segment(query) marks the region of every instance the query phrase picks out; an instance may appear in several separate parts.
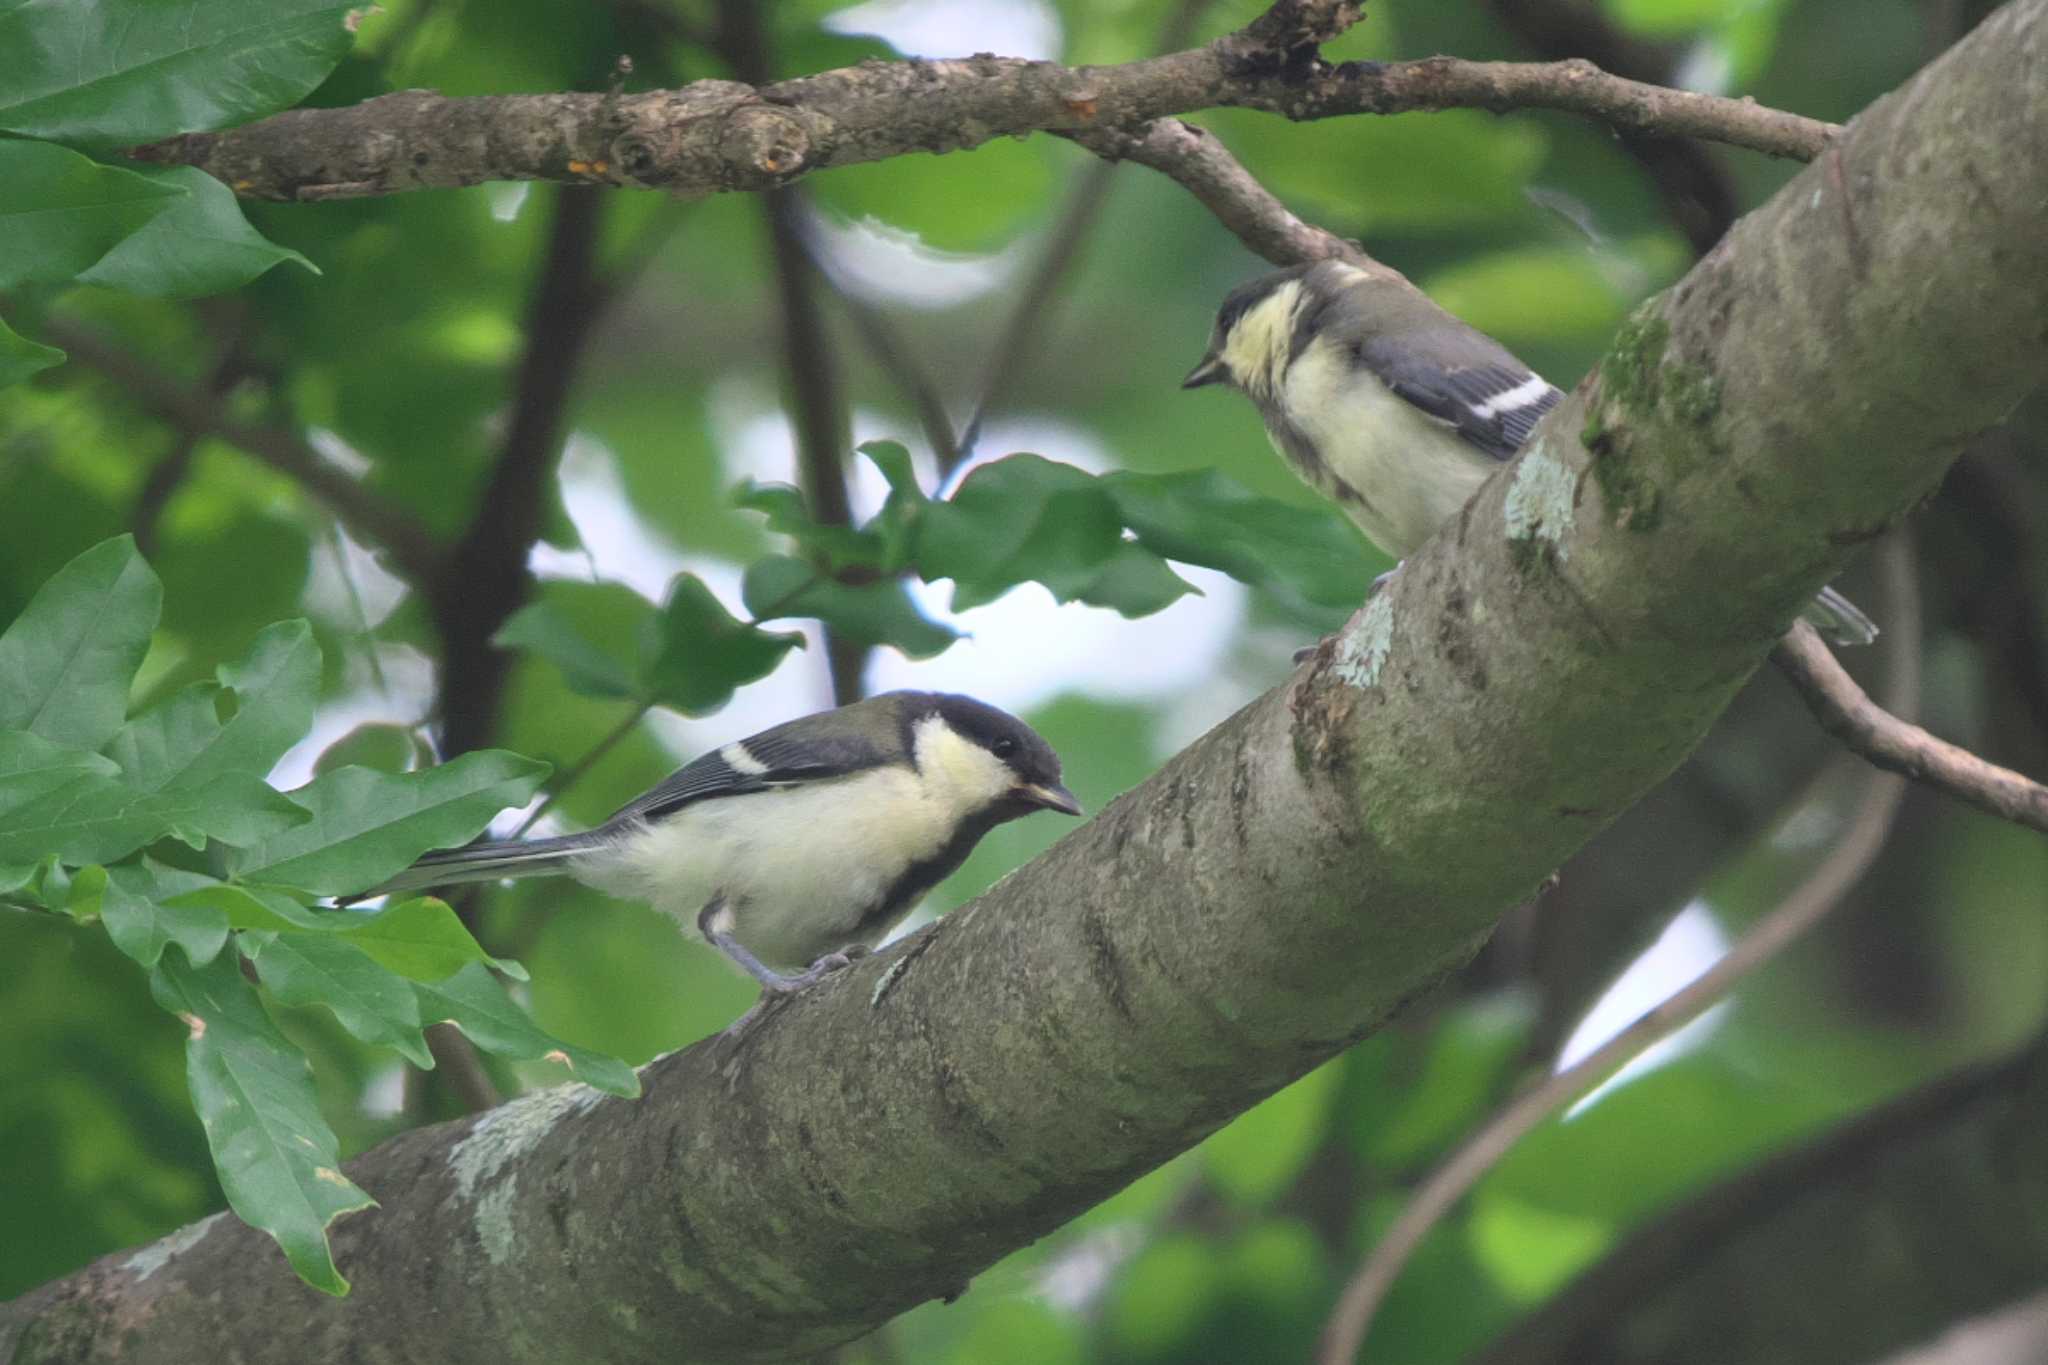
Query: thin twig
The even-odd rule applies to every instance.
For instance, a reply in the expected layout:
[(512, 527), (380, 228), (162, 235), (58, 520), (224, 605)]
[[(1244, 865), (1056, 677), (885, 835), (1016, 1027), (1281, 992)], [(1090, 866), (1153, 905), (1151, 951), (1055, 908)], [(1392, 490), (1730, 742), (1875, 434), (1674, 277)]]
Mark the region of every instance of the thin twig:
[(1823, 730), (1873, 766), (1917, 780), (1989, 813), (2048, 833), (2048, 787), (1938, 738), (1875, 704), (1846, 672), (1810, 624), (1797, 622), (1773, 653), (1773, 661), (1801, 695)]
[[(1345, 1286), (1326, 1326), (1317, 1352), (1318, 1365), (1352, 1365), (1378, 1308), (1422, 1240), (1520, 1139), (1614, 1074), (1617, 1070), (1727, 997), (1746, 976), (1773, 959), (1827, 916), (1872, 865), (1890, 830), (1905, 786), (1901, 779), (1889, 774), (1871, 774), (1841, 840), (1802, 883), (1700, 976), (1639, 1017), (1593, 1052), (1514, 1098), (1420, 1184), (1399, 1216)], [(1891, 620), (1886, 637), (1894, 704), (1903, 711), (1917, 709), (1920, 628), (1908, 554), (1897, 541), (1891, 556)]]
[(1131, 130), (1103, 130), (1073, 134), (1071, 139), (1106, 159), (1135, 161), (1163, 173), (1182, 185), (1251, 250), (1276, 264), (1289, 265), (1335, 256), (1362, 262), (1368, 258), (1358, 245), (1298, 218), (1254, 177), (1212, 133), (1177, 119), (1160, 119)]
[(43, 321), (44, 335), (80, 361), (112, 379), (126, 394), (184, 431), (214, 436), (291, 478), (368, 544), (382, 549), (401, 572), (417, 584), (431, 581), (441, 566), (444, 551), (430, 532), (403, 507), (387, 501), (323, 457), (294, 431), (239, 422), (225, 413), (217, 396), (187, 383), (87, 327), (58, 315)]
[(548, 812), (551, 807), (613, 748), (627, 737), (649, 713), (655, 703), (643, 701), (577, 759), (551, 784), (545, 799), (506, 837), (513, 840), (521, 837)]
[[(817, 295), (818, 276), (809, 255), (804, 207), (795, 190), (773, 189), (762, 198), (782, 325), (785, 369), (797, 442), (798, 480), (813, 520), (822, 526), (851, 526), (852, 516), (845, 460), (850, 444), (850, 424), (838, 365), (831, 349)], [(724, 0), (718, 10), (718, 45), (740, 77), (758, 84), (769, 79), (773, 58), (759, 8), (752, 0)], [(870, 648), (827, 627), (824, 634), (834, 705), (845, 705), (860, 698)]]
[[(975, 389), (976, 399), (951, 455), (938, 460), (939, 483), (944, 484), (961, 462), (971, 458), (988, 414), (1023, 369), (1026, 352), (1044, 321), (1055, 293), (1078, 258), (1086, 240), (1099, 221), (1113, 183), (1115, 168), (1113, 158), (1086, 167), (1048, 237), (1045, 252), (1019, 295), (988, 356)], [(1299, 5), (1275, 5), (1248, 33), (1265, 23), (1270, 31), (1258, 35), (1268, 43), (1326, 33), (1333, 36), (1358, 18), (1356, 5), (1311, 3)], [(1185, 0), (1169, 14), (1155, 46), (1168, 53), (1185, 43), (1212, 0)]]
[(447, 1088), (469, 1112), (479, 1112), (497, 1107), (504, 1098), (489, 1074), (475, 1045), (454, 1024), (435, 1023), (424, 1030), (429, 1050), (436, 1063), (435, 1073), (442, 1077)]

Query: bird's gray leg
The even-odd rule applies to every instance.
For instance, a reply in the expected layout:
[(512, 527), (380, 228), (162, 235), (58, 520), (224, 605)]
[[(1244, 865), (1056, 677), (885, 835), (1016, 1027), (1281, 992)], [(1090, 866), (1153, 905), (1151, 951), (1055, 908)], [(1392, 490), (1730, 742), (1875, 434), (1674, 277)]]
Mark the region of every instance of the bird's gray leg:
[(785, 995), (808, 987), (832, 972), (851, 964), (852, 957), (843, 952), (830, 953), (813, 962), (805, 971), (791, 975), (782, 974), (769, 967), (731, 935), (727, 903), (723, 896), (713, 898), (701, 911), (696, 925), (705, 938), (760, 983), (764, 991)]

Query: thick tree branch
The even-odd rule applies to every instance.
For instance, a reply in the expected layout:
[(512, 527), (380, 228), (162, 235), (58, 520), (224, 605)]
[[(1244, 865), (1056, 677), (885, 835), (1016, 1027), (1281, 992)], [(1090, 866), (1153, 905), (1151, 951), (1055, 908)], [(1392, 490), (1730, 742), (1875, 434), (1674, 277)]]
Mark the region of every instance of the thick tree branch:
[(241, 422), (224, 413), (219, 395), (161, 370), (132, 351), (81, 324), (53, 314), (41, 323), (45, 335), (76, 359), (114, 380), (127, 395), (189, 434), (214, 436), (287, 476), (328, 509), (362, 541), (388, 554), (393, 564), (417, 585), (431, 581), (439, 571), (444, 553), (433, 535), (401, 506), (387, 501), (317, 452), (293, 431)]
[[(711, 79), (673, 90), (626, 95), (571, 93), (450, 98), (426, 91), (397, 92), (345, 108), (295, 110), (228, 132), (188, 135), (132, 151), (145, 159), (199, 166), (250, 198), (314, 200), (525, 179), (657, 188), (687, 194), (780, 187), (812, 171), (906, 154), (970, 149), (999, 136), (1125, 128), (1159, 117), (1213, 107), (1247, 107), (1303, 119), (1467, 107), (1496, 111), (1542, 108), (1586, 114), (1626, 131), (1724, 141), (1776, 156), (1811, 158), (1836, 131), (1833, 125), (1735, 100), (1627, 81), (1581, 61), (1528, 64), (1471, 62), (1445, 56), (1398, 63), (1323, 64), (1309, 48), (1275, 48), (1268, 39), (1329, 35), (1354, 6), (1288, 4), (1242, 31), (1189, 50), (1117, 66), (1068, 68), (1054, 63), (993, 57), (865, 64), (760, 86)], [(1319, 13), (1316, 24), (1278, 21), (1279, 10)]]
[(1678, 764), (1853, 545), (1917, 505), (1969, 434), (1994, 422), (2048, 370), (2048, 62), (2048, 0), (2021, 0), (1843, 133), (1837, 148), (1734, 230), (1681, 284), (1641, 309), (1594, 380), (1549, 415), (1531, 446), (1302, 669), (974, 904), (770, 1012), (736, 1044), (707, 1043), (651, 1064), (637, 1104), (569, 1087), (522, 1099), (475, 1120), (404, 1134), (351, 1165), (383, 1204), (333, 1229), (355, 1296), (327, 1302), (298, 1283), (260, 1234), (223, 1219), (188, 1230), (143, 1256), (114, 1256), (0, 1311), (0, 1340), (130, 1360), (319, 1359), (392, 1351), (435, 1360), (610, 1359), (784, 1360), (851, 1338), (1030, 1242), (1359, 1038), (1473, 952), (1499, 914)]

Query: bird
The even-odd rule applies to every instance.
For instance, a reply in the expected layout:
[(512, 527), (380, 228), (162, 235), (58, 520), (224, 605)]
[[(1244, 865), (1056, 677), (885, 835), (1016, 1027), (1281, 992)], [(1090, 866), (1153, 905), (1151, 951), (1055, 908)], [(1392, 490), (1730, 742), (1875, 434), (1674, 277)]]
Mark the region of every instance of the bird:
[(468, 882), (564, 874), (611, 896), (647, 903), (679, 919), (761, 984), (764, 1000), (803, 990), (871, 948), (995, 826), (1044, 809), (1079, 817), (1084, 808), (1063, 784), (1058, 754), (1032, 727), (1002, 710), (964, 695), (896, 690), (790, 721), (705, 753), (589, 831), (552, 838), (482, 842), (431, 854), (356, 899)]
[[(1452, 316), (1392, 269), (1331, 258), (1270, 273), (1232, 289), (1218, 310), (1207, 351), (1181, 384), (1185, 390), (1226, 383), (1257, 406), (1276, 451), (1303, 480), (1338, 504), (1371, 541), (1401, 562), (1460, 510), (1480, 485), (1525, 444), (1536, 424), (1564, 395), (1490, 336)], [(1823, 590), (1802, 613), (1836, 644), (1861, 645), (1875, 641), (1879, 629), (1864, 612), (1831, 587)]]

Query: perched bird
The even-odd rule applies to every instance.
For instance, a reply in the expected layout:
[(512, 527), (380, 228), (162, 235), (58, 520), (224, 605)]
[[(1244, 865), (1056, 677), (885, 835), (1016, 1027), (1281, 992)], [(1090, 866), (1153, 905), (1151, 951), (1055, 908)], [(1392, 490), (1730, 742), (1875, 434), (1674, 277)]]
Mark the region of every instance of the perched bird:
[(364, 896), (409, 891), (456, 883), (565, 873), (605, 893), (652, 904), (692, 927), (774, 994), (805, 988), (879, 940), (995, 826), (1044, 808), (1078, 816), (1083, 808), (1061, 782), (1061, 760), (1043, 738), (1015, 716), (965, 696), (900, 690), (782, 724), (701, 756), (588, 832), (530, 841), (488, 842), (431, 854)]
[[(1524, 444), (1537, 421), (1564, 396), (1496, 341), (1445, 312), (1397, 273), (1329, 259), (1256, 278), (1229, 293), (1218, 312), (1207, 353), (1185, 379), (1184, 389), (1227, 382), (1257, 405), (1276, 450), (1305, 481), (1338, 503), (1369, 538), (1399, 561), (1412, 553)], [(1879, 631), (1866, 615), (1830, 587), (1803, 614), (1838, 644), (1869, 644)]]

